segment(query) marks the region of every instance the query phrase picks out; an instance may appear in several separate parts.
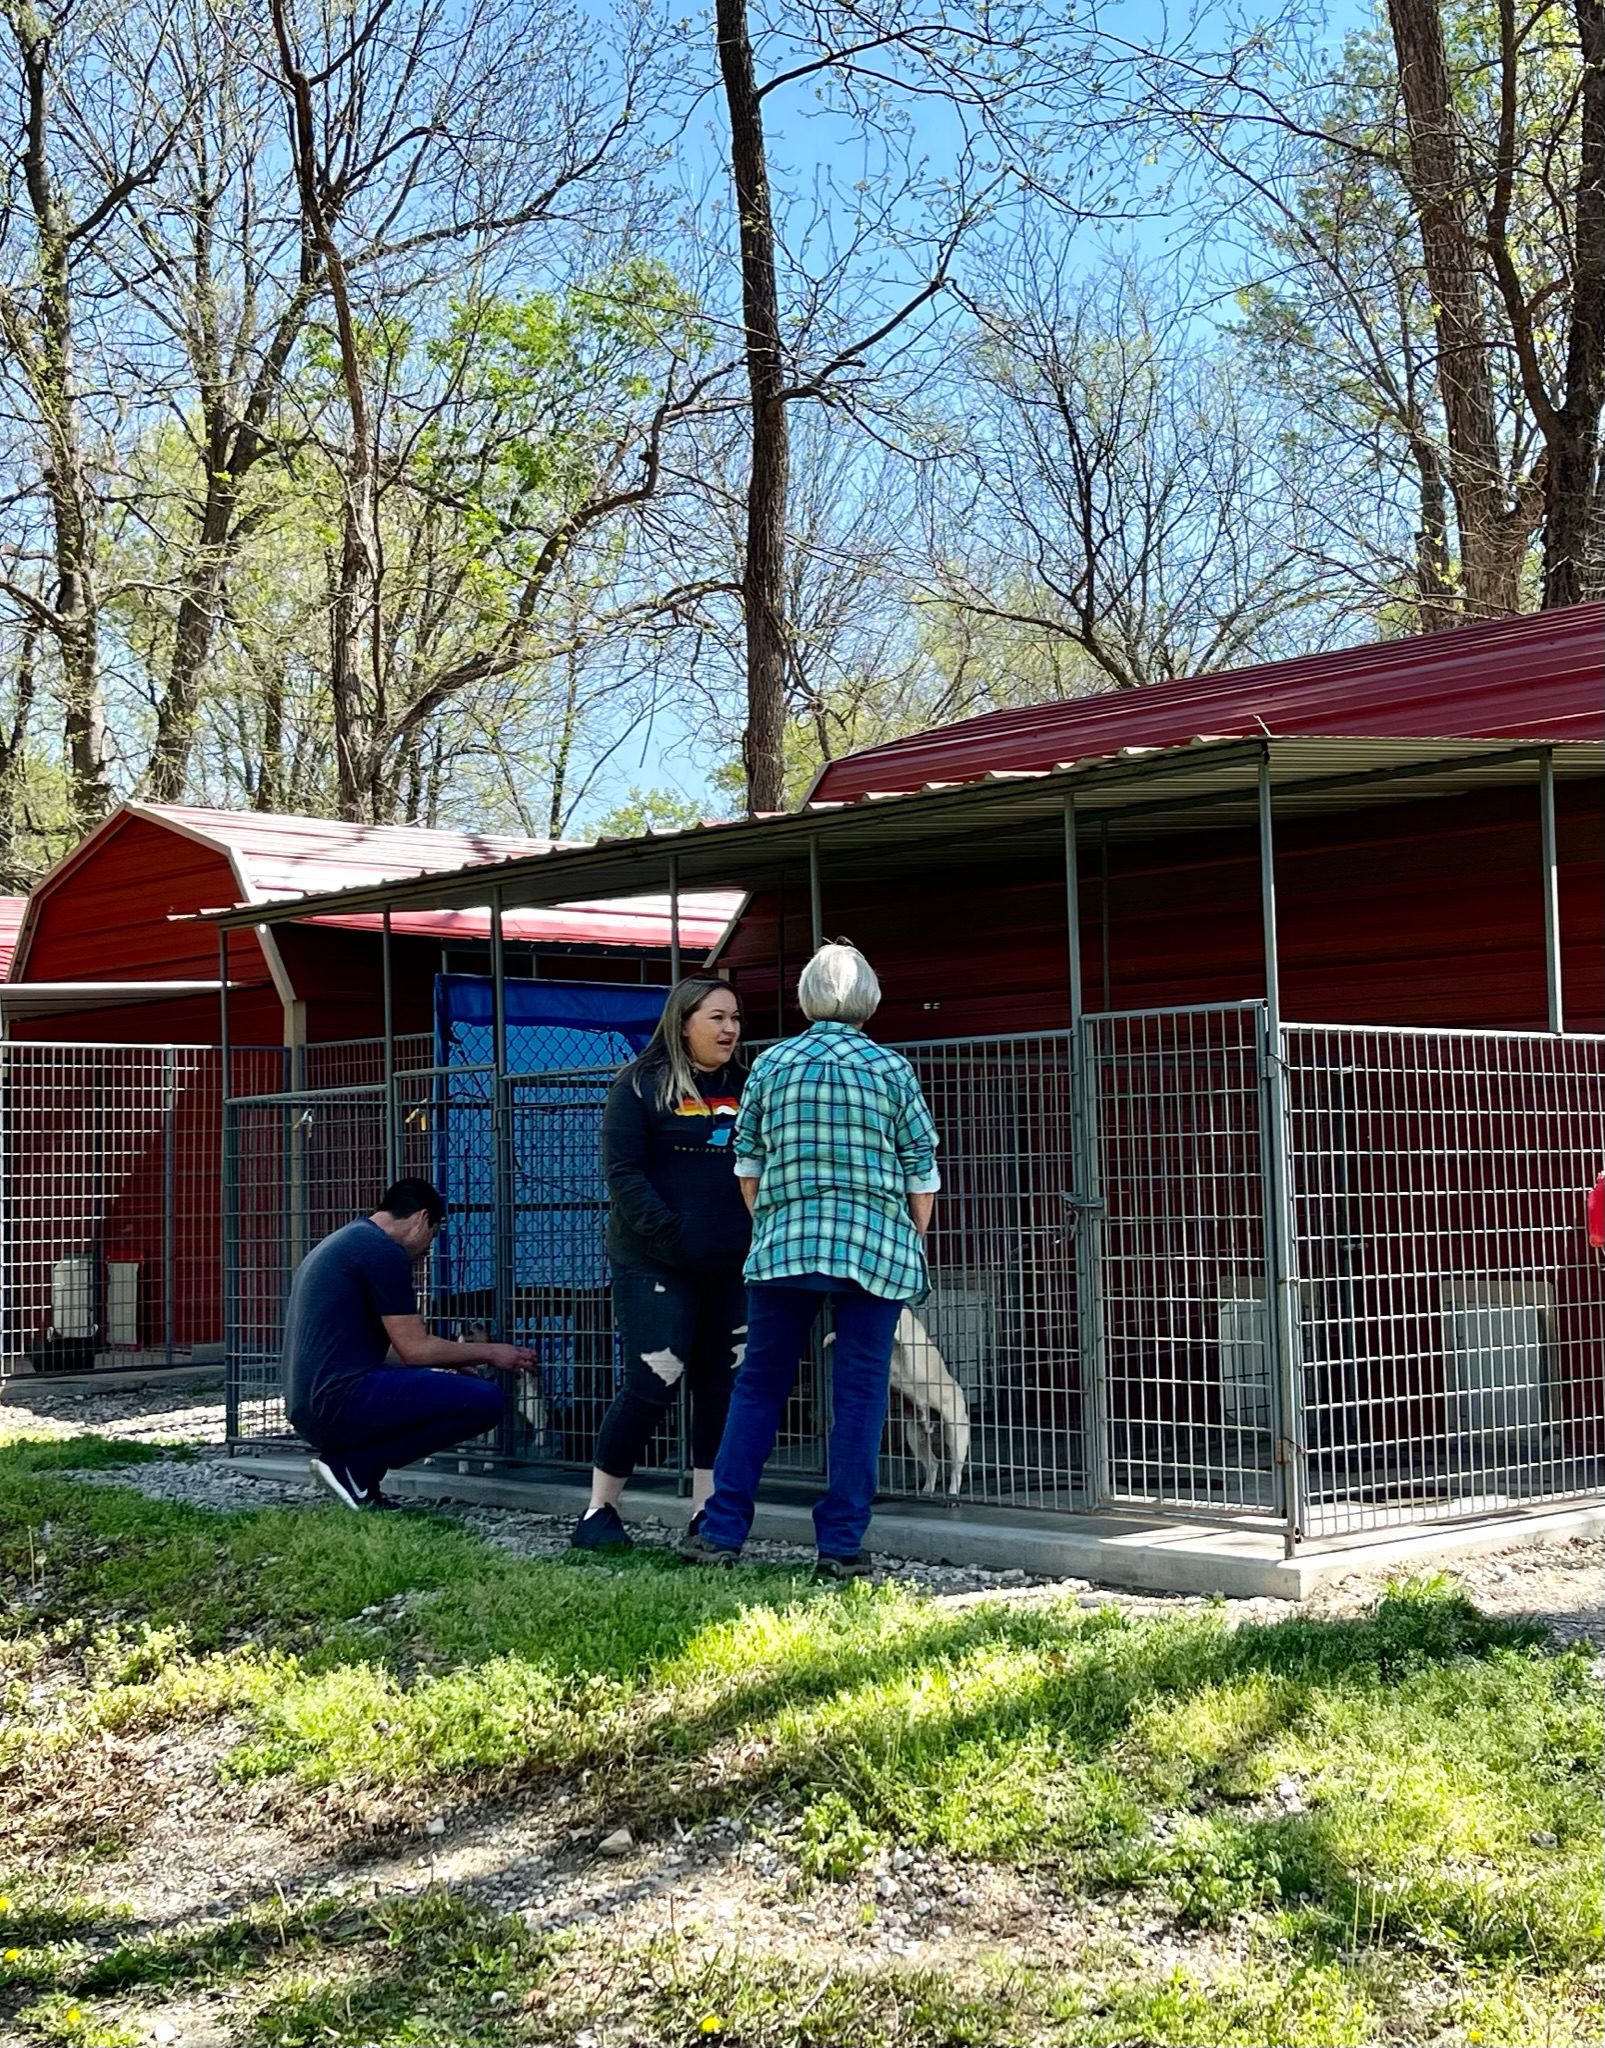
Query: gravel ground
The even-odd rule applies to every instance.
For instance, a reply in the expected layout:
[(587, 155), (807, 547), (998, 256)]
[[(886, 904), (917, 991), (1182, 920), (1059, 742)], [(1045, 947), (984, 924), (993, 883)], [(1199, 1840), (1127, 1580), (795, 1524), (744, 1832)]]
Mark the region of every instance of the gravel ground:
[[(185, 1443), (204, 1447), (201, 1458), (84, 1475), (95, 1482), (135, 1486), (151, 1497), (227, 1511), (313, 1501), (310, 1488), (252, 1477), (220, 1455), (224, 1426), (220, 1385), (85, 1389), (15, 1381), (0, 1412), (0, 1423), (62, 1437), (88, 1432), (140, 1441)], [(1433, 1565), (1455, 1577), (1483, 1611), (1541, 1619), (1561, 1641), (1588, 1641), (1605, 1651), (1605, 1538), (1589, 1537), (1511, 1549)], [(986, 1596), (1033, 1602), (1075, 1595), (1087, 1606), (1110, 1604), (1135, 1612), (1181, 1612), (1207, 1604), (1197, 1596), (1138, 1593), (1095, 1587), (1085, 1579), (944, 1565), (882, 1555), (881, 1574), (958, 1604)], [(569, 1521), (516, 1509), (444, 1503), (441, 1508), (495, 1546), (521, 1557), (551, 1556), (568, 1548)], [(1321, 1585), (1308, 1604), (1312, 1612), (1336, 1616), (1363, 1610), (1394, 1570), (1359, 1569)], [(756, 1561), (811, 1567), (813, 1552), (795, 1544), (753, 1541), (745, 1554)], [(1293, 1611), (1295, 1603), (1265, 1598), (1230, 1602), (1232, 1621), (1271, 1619)], [(630, 1518), (638, 1541), (670, 1544), (673, 1533), (648, 1513)]]

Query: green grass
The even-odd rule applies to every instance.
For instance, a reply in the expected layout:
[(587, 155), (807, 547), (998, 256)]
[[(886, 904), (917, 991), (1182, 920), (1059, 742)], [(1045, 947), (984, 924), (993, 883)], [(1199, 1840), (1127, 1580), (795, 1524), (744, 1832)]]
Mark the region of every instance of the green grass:
[[(0, 2003), (42, 2040), (90, 2040), (175, 1983), (248, 1985), (242, 2041), (552, 2040), (586, 2024), (600, 1987), (642, 2040), (1256, 2043), (1402, 2040), (1432, 2012), (1432, 2039), (1559, 2043), (1598, 2035), (1602, 1715), (1585, 1652), (1556, 1652), (1534, 1628), (1486, 1620), (1441, 1582), (1399, 1587), (1362, 1620), (1228, 1628), (1224, 1613), (1137, 1620), (1076, 1606), (951, 1608), (895, 1587), (827, 1589), (781, 1571), (689, 1573), (660, 1557), (517, 1562), (444, 1520), (350, 1517), (314, 1508), (219, 1517), (69, 1480), (66, 1469), (133, 1449), (78, 1441), (0, 1445), (0, 1792), (18, 1870), (0, 1919)], [(579, 1798), (579, 1818), (636, 1828), (774, 1801), (803, 1883), (836, 1884), (894, 1843), (1020, 1867), (1080, 1898), (1143, 1900), (1206, 1954), (1229, 1935), (1238, 1961), (1153, 1977), (1117, 1958), (1074, 1980), (935, 1983), (917, 1971), (764, 1964), (669, 1946), (544, 1941), (450, 1901), (340, 1913), (251, 1912), (206, 1934), (135, 1943), (37, 1883), (48, 1843), (103, 1854), (143, 1824), (115, 1745), (229, 1713), (245, 1720), (226, 1773), (314, 1793), (334, 1826), (347, 1806), (410, 1813), (550, 1786)]]

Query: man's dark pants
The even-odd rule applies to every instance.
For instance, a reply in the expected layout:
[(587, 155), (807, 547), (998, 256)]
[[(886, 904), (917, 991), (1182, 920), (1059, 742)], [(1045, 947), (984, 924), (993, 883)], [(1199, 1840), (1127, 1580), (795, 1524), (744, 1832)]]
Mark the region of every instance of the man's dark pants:
[(495, 1429), (505, 1411), (505, 1396), (500, 1387), (486, 1380), (459, 1372), (421, 1368), (379, 1367), (364, 1374), (345, 1390), (331, 1416), (302, 1430), (317, 1451), (343, 1464), (359, 1492), (372, 1493), (388, 1472)]

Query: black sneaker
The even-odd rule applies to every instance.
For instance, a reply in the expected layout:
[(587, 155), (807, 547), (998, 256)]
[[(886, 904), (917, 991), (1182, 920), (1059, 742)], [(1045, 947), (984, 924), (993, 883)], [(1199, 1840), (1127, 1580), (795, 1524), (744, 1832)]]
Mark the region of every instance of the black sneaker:
[(820, 1553), (817, 1558), (814, 1577), (822, 1581), (841, 1582), (871, 1578), (873, 1568), (872, 1558), (868, 1552), (861, 1550), (847, 1556)]
[(698, 1509), (692, 1514), (687, 1525), (686, 1534), (687, 1538), (694, 1537), (701, 1533), (705, 1521), (706, 1509)]
[(366, 1497), (356, 1486), (347, 1468), (337, 1459), (315, 1454), (309, 1461), (309, 1476), (346, 1508), (356, 1511), (364, 1507)]
[(699, 1531), (693, 1534), (689, 1529), (676, 1550), (681, 1560), (690, 1564), (707, 1565), (728, 1569), (739, 1562), (741, 1552), (716, 1546)]
[(362, 1500), (362, 1510), (366, 1513), (391, 1513), (424, 1512), (411, 1503), (399, 1499), (378, 1489), (375, 1489)]
[(571, 1547), (580, 1550), (630, 1549), (634, 1545), (616, 1508), (609, 1504), (583, 1516), (576, 1522), (571, 1539)]

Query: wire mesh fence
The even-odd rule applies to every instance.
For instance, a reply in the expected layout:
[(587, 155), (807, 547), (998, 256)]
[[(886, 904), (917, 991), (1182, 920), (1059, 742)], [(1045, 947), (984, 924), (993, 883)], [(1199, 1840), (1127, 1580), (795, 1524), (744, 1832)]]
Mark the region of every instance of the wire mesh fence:
[[(222, 1054), (210, 1047), (93, 1045), (0, 1040), (0, 1373), (108, 1371), (223, 1355), (223, 1298), (220, 1269)], [(283, 1070), (280, 1048), (237, 1048), (231, 1055), (234, 1085), (242, 1089), (277, 1085)]]
[(914, 1312), (927, 1338), (894, 1360), (893, 1402), (881, 1479), (887, 1493), (932, 1493), (1017, 1506), (1061, 1508), (1081, 1503), (1084, 1488), (1083, 1427), (1076, 1310), (1072, 1140), (1073, 1048), (1068, 1033), (906, 1045), (939, 1131), (942, 1186), (928, 1243), (930, 1290)]
[[(1079, 1062), (1069, 1033), (906, 1045), (939, 1127), (944, 1185), (930, 1242), (931, 1284), (897, 1368), (881, 1472), (883, 1492), (1059, 1510), (1099, 1503), (1195, 1516), (1283, 1518), (1289, 1499), (1277, 1451), (1297, 1462), (1306, 1536), (1600, 1490), (1605, 1480), (1605, 1276), (1582, 1239), (1582, 1196), (1605, 1160), (1605, 1040), (1299, 1026), (1284, 1031), (1286, 1143), (1269, 1145), (1263, 1005), (1088, 1017)], [(283, 1435), (276, 1346), (289, 1275), (306, 1247), (372, 1202), (392, 1164), (441, 1185), (451, 1217), (420, 1277), (422, 1307), (442, 1335), (489, 1332), (530, 1346), (539, 1370), (515, 1383), (501, 1431), (458, 1455), (470, 1461), (583, 1469), (619, 1375), (605, 1254), (600, 1129), (610, 1070), (496, 1074), (489, 1066), (407, 1066), (397, 1057), (393, 1112), (378, 1084), (265, 1095), (231, 1106), (233, 1434), (244, 1441)], [(812, 1480), (824, 1473), (830, 1386), (821, 1328), (787, 1413), (773, 1473)], [(1267, 1201), (1272, 1155), (1287, 1160), (1293, 1356), (1281, 1374)], [(683, 1417), (670, 1414), (645, 1467), (682, 1473)]]
[(1468, 1514), (1599, 1490), (1605, 1479), (1605, 1278), (1583, 1232), (1584, 1196), (1605, 1163), (1605, 1038), (1299, 1025), (1286, 1030), (1291, 1207), (1297, 1280), (1309, 1535), (1384, 1528), (1430, 1515)]
[(1265, 1134), (1263, 1115), (1263, 1006), (1241, 1005), (1183, 1011), (1096, 1015), (1085, 1020), (1091, 1188), (1089, 1277), (1096, 1291), (1102, 1446), (1099, 1492), (1104, 1499), (1154, 1508), (1272, 1513), (1278, 1508), (1274, 1356), (1267, 1311)]

